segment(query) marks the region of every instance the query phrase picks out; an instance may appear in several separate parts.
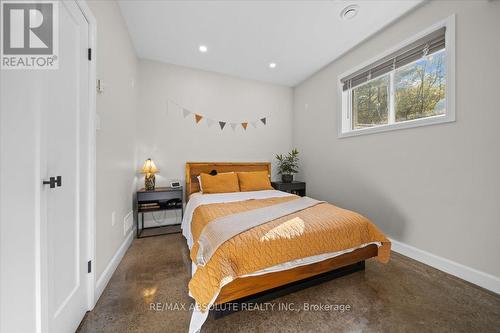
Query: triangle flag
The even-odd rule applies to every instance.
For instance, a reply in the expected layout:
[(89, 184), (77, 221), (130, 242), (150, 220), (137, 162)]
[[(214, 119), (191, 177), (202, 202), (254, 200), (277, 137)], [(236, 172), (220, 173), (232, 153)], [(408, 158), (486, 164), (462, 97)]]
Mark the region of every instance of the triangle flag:
[(230, 125), (234, 132), (234, 130), (235, 130), (237, 125), (239, 124), (235, 123), (230, 123)]
[(257, 122), (253, 121), (252, 123), (251, 121), (251, 125), (254, 127), (252, 128), (257, 128)]
[(266, 117), (262, 118), (260, 120), (265, 126), (266, 124)]
[(183, 107), (182, 113), (183, 111), (183, 117), (186, 118), (191, 112), (188, 110), (184, 108)]
[(195, 117), (196, 123), (198, 123), (202, 120), (203, 116), (196, 114), (195, 113)]
[(241, 123), (242, 126), (246, 131), (248, 124), (247, 122), (243, 122), (244, 123)]
[(219, 125), (221, 129), (222, 131), (223, 129), (226, 124), (226, 122), (219, 121)]
[(214, 122), (212, 119), (208, 119), (208, 117), (206, 120), (208, 128), (209, 127), (211, 127)]

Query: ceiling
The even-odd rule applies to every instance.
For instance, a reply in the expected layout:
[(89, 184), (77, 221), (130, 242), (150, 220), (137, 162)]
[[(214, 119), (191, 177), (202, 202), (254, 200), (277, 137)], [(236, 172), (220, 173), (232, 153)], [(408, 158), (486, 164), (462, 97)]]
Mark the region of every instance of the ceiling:
[[(354, 46), (417, 6), (423, 0), (389, 1), (368, 0), (352, 1), (331, 0), (327, 1), (260, 1), (256, 0), (238, 1), (148, 1), (126, 0), (119, 3), (137, 53), (140, 58), (154, 60), (226, 74), (239, 77), (290, 86), (294, 86), (338, 57)], [(342, 19), (340, 13), (347, 5), (357, 4), (359, 8), (357, 15), (350, 20)], [(209, 50), (205, 53), (200, 53), (199, 45), (206, 45)], [(271, 62), (277, 63), (275, 69), (268, 67)]]

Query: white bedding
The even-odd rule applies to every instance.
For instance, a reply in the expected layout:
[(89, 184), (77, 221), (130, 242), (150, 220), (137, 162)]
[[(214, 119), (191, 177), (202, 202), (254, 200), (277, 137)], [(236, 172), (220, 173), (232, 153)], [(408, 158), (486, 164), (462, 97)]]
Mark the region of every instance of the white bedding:
[[(241, 192), (212, 194), (195, 193), (190, 196), (190, 199), (186, 207), (185, 212), (181, 226), (184, 238), (185, 237), (190, 250), (193, 245), (193, 240), (190, 227), (193, 214), (196, 208), (201, 205), (216, 203), (234, 202), (252, 199), (263, 199), (275, 197), (283, 197), (291, 195), (285, 192), (273, 190), (266, 190), (264, 191)], [(318, 262), (344, 254), (369, 245), (374, 244), (381, 246), (380, 242), (374, 242), (363, 244), (355, 248), (303, 258), (284, 263), (260, 270), (253, 273), (242, 276), (242, 277), (262, 275), (273, 272), (281, 271), (296, 267), (310, 264)], [(204, 313), (196, 309), (192, 315), (189, 332), (199, 332), (208, 315), (208, 310)], [(192, 262), (192, 276), (196, 273), (197, 266)], [(214, 302), (218, 295), (215, 296), (211, 304)]]

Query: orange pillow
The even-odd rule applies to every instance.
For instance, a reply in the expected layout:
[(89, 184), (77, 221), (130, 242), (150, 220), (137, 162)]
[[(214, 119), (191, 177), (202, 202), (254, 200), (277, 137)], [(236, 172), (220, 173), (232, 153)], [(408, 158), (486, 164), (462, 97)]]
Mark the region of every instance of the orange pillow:
[(268, 190), (272, 190), (273, 188), (270, 181), (269, 176), (267, 171), (256, 171), (254, 172), (239, 172), (237, 173), (239, 181), (240, 189), (242, 191), (251, 191)]
[(238, 176), (234, 173), (228, 173), (218, 174), (214, 176), (209, 174), (203, 173), (200, 176), (201, 182), (201, 186), (203, 193), (218, 193), (239, 192), (240, 190), (238, 180)]

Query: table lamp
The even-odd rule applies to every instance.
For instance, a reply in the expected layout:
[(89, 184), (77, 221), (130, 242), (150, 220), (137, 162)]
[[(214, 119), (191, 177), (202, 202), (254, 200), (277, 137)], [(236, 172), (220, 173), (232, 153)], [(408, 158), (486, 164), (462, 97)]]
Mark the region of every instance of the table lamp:
[(153, 161), (149, 158), (145, 161), (145, 162), (141, 172), (145, 174), (145, 188), (148, 192), (155, 189), (155, 173), (158, 173), (159, 171)]

